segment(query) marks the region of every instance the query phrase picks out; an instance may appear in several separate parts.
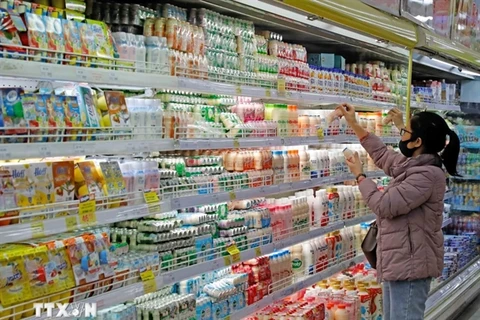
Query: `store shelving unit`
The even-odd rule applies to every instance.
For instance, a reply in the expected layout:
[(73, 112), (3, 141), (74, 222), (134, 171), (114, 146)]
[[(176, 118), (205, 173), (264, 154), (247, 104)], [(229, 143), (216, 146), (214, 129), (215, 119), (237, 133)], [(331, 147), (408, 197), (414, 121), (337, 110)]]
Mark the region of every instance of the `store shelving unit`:
[[(259, 22), (269, 16), (267, 27), (279, 28), (295, 39), (295, 33), (302, 33), (305, 43), (340, 46), (349, 57), (361, 47), (368, 59), (386, 59), (390, 63), (409, 64), (409, 83), (414, 69), (413, 62), (418, 61), (432, 70), (441, 70), (426, 59), (434, 52), (453, 61), (451, 51), (445, 54), (447, 44), (436, 36), (404, 20), (394, 19), (372, 8), (356, 4), (341, 7), (344, 0), (329, 5), (324, 1), (299, 1), (207, 0), (201, 3)], [(256, 101), (289, 103), (311, 108), (329, 108), (347, 102), (366, 110), (382, 111), (394, 107), (405, 108), (407, 112), (412, 108), (440, 111), (459, 111), (460, 107), (455, 104), (436, 102), (417, 103), (408, 93), (405, 105), (350, 96), (346, 94), (330, 94), (285, 90), (273, 83), (263, 86), (245, 80), (222, 81), (213, 79), (203, 80), (171, 76), (164, 73), (144, 73), (73, 66), (0, 58), (0, 87), (22, 85), (32, 89), (41, 81), (56, 83), (83, 83), (102, 88), (148, 92), (147, 97), (160, 90), (249, 97)], [(146, 154), (150, 152), (280, 147), (353, 143), (359, 142), (354, 136), (330, 136), (286, 137), (261, 137), (173, 139), (144, 139), (136, 136), (129, 140), (87, 141), (55, 143), (0, 144), (0, 159), (7, 160), (64, 156)], [(156, 213), (215, 203), (269, 196), (352, 180), (353, 175), (344, 174), (335, 176), (201, 195), (185, 195), (161, 199), (156, 205)], [(480, 260), (477, 260), (433, 293), (427, 303), (427, 319), (444, 320), (469, 299), (469, 293), (480, 291)], [(79, 226), (77, 215), (0, 227), (0, 244), (26, 241), (37, 237), (53, 235), (75, 229)], [(376, 216), (370, 214), (348, 220), (334, 222), (325, 227), (311, 229), (284, 239), (241, 251), (239, 260), (244, 261), (304, 242), (342, 228), (373, 220)], [(281, 299), (364, 260), (363, 254), (354, 258), (343, 261), (319, 273), (298, 278), (294, 283), (231, 315), (228, 319), (243, 319), (275, 301)], [(221, 257), (176, 270), (158, 273), (154, 279), (157, 289), (207, 272), (225, 267), (225, 259)], [(144, 283), (138, 282), (85, 299), (84, 302), (97, 302), (97, 308), (102, 309), (129, 301), (145, 293)], [(94, 227), (149, 216), (152, 203), (97, 211)], [(473, 79), (461, 71), (444, 68), (441, 74), (450, 74), (455, 78)], [(357, 14), (350, 14), (352, 9), (377, 18), (362, 21)], [(386, 144), (398, 143), (399, 137), (381, 137)], [(369, 172), (368, 177), (384, 177), (384, 172)], [(454, 207), (455, 210), (480, 211), (480, 208)], [(414, 47), (426, 50), (412, 59)], [(475, 69), (480, 66), (477, 61), (468, 66)], [(449, 225), (453, 219), (443, 221), (442, 227)], [(468, 64), (468, 59), (461, 58), (462, 65)], [(435, 45), (425, 39), (437, 40)], [(73, 205), (78, 210), (78, 202)]]
[[(254, 198), (259, 196), (264, 197), (286, 192), (294, 191), (312, 188), (324, 185), (335, 184), (354, 179), (353, 175), (347, 174), (343, 175), (312, 179), (302, 181), (245, 189), (241, 189), (228, 192), (220, 192), (211, 194), (177, 197), (161, 201), (158, 204), (160, 209), (155, 210), (155, 214), (191, 207), (199, 206), (207, 204), (225, 202), (233, 200), (241, 200)], [(40, 236), (47, 236), (69, 231), (73, 230), (79, 227), (77, 215), (70, 215), (70, 216), (27, 223), (16, 224), (0, 227), (0, 244), (25, 241)], [(149, 210), (149, 205), (145, 204), (136, 205), (105, 210), (101, 211), (97, 211), (97, 220), (92, 226), (100, 226), (145, 217), (152, 214)], [(368, 172), (368, 177), (381, 177), (385, 176), (384, 171)], [(276, 248), (289, 247), (288, 243), (282, 246), (277, 246)], [(76, 204), (78, 208), (78, 201)]]

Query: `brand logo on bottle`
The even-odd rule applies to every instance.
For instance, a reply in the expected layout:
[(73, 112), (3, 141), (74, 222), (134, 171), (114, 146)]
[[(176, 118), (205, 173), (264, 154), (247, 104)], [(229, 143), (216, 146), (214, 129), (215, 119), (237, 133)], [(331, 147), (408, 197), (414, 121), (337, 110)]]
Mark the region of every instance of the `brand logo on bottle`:
[(297, 259), (292, 260), (292, 267), (293, 269), (297, 269), (302, 267), (303, 263), (300, 259), (296, 258)]

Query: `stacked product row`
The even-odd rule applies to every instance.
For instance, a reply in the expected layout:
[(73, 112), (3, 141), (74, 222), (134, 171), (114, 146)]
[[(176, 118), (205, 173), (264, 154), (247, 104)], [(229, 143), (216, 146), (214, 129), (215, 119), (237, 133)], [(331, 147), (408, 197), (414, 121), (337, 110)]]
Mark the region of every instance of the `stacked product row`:
[[(342, 149), (316, 150), (295, 149), (291, 147), (282, 149), (240, 150), (220, 150), (200, 152), (184, 152), (183, 156), (164, 154), (160, 154), (146, 160), (103, 158), (86, 159), (82, 158), (47, 158), (40, 160), (5, 162), (0, 164), (1, 192), (0, 196), (1, 224), (5, 225), (17, 223), (69, 215), (75, 213), (78, 207), (73, 200), (95, 199), (97, 211), (127, 206), (138, 205), (144, 203), (144, 192), (152, 191), (158, 194), (161, 199), (167, 199), (250, 188), (344, 174), (348, 172)], [(370, 161), (365, 161), (365, 169), (375, 169)]]
[(266, 307), (247, 319), (252, 320), (281, 319), (287, 318), (302, 319), (318, 319), (353, 320), (359, 319), (366, 320), (373, 320), (382, 319), (382, 286), (376, 282), (376, 274), (375, 270), (365, 267), (362, 263), (344, 271), (328, 279), (323, 280), (314, 286), (304, 289), (291, 296)]
[[(94, 5), (88, 15), (90, 19), (83, 20), (81, 13), (73, 15), (71, 9), (65, 12), (63, 8), (45, 7), (23, 1), (8, 4), (6, 10), (2, 10), (0, 17), (4, 22), (13, 21), (9, 30), (0, 39), (5, 58), (24, 59), (43, 62), (151, 73), (260, 86), (276, 87), (279, 77), (285, 82), (285, 88), (292, 90), (318, 92), (337, 95), (346, 95), (383, 101), (403, 103), (402, 99), (406, 94), (406, 66), (393, 65), (388, 68), (383, 61), (359, 62), (345, 65), (345, 58), (332, 54), (307, 52), (304, 46), (283, 42), (281, 35), (268, 31), (256, 30), (253, 22), (226, 16), (210, 10), (193, 8), (189, 10), (169, 5), (155, 5), (152, 10), (142, 10), (138, 4), (125, 5), (121, 12), (125, 19), (120, 18), (120, 7), (109, 3)], [(26, 51), (22, 46), (32, 48), (25, 57)], [(122, 25), (130, 20), (135, 22)]]
[[(77, 301), (139, 281), (138, 271), (146, 267), (164, 272), (178, 269), (204, 262), (229, 254), (228, 248), (233, 245), (241, 252), (309, 231), (311, 226), (327, 225), (332, 222), (346, 220), (362, 215), (367, 211), (358, 191), (348, 186), (341, 187), (316, 190), (316, 197), (313, 190), (307, 190), (290, 197), (275, 199), (254, 199), (188, 208), (182, 210), (155, 214), (142, 219), (120, 222), (113, 228), (106, 227), (73, 232), (32, 241), (27, 245), (3, 245), (5, 258), (0, 259), (0, 266), (12, 269), (17, 276), (13, 278), (2, 273), (2, 278), (9, 285), (1, 289), (2, 316), (18, 313), (28, 316), (33, 315), (32, 303), (45, 295), (48, 302), (63, 301)], [(324, 240), (320, 239), (295, 246), (289, 250), (272, 254), (267, 258), (273, 271), (273, 283), (281, 282), (295, 274), (313, 274), (334, 263), (352, 256), (356, 248), (355, 237), (359, 236), (358, 230), (347, 229), (327, 235)], [(269, 292), (256, 288), (252, 290), (250, 301), (256, 301)], [(281, 265), (289, 265), (289, 272), (278, 271)], [(90, 163), (77, 163), (82, 167)]]
[[(58, 88), (53, 92), (39, 94), (26, 92), (21, 88), (0, 89), (0, 124), (3, 143), (50, 142), (122, 139), (151, 140), (164, 137), (182, 139), (196, 138), (275, 137), (315, 136), (354, 135), (347, 127), (346, 121), (328, 111), (318, 112), (314, 115), (300, 114), (296, 105), (254, 103), (248, 99), (239, 99), (237, 104), (233, 98), (208, 99), (196, 96), (178, 95), (162, 93), (155, 99), (126, 98), (122, 91), (97, 91), (85, 86)], [(366, 129), (381, 136), (390, 136), (398, 134), (386, 113), (359, 113), (359, 120)], [(217, 105), (224, 102), (231, 105)]]
[(355, 236), (351, 228), (347, 228), (294, 247), (278, 251), (272, 254), (255, 258), (227, 268), (200, 275), (191, 279), (182, 281), (175, 285), (166, 287), (154, 293), (145, 295), (123, 305), (100, 311), (105, 320), (134, 313), (131, 308), (136, 309), (136, 316), (130, 319), (140, 319), (152, 317), (159, 313), (164, 314), (176, 319), (182, 317), (182, 307), (174, 308), (182, 301), (188, 302), (189, 317), (197, 319), (222, 319), (236, 312), (293, 283), (295, 279), (319, 272), (330, 266), (353, 257), (356, 253), (354, 248)]

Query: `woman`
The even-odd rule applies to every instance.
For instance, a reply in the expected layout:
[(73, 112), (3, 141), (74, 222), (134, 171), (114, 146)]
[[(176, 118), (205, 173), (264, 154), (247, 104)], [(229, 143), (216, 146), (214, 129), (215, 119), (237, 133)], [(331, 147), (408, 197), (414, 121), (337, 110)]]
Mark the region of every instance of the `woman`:
[[(419, 320), (424, 319), (425, 304), (430, 288), (431, 279), (441, 276), (444, 256), (442, 227), (443, 213), (443, 202), (446, 184), (442, 163), (450, 175), (457, 175), (456, 166), (460, 148), (459, 138), (448, 126), (442, 117), (434, 113), (422, 112), (414, 115), (408, 124), (404, 126), (402, 113), (395, 109), (389, 112), (395, 125), (399, 128), (401, 136), (399, 147), (401, 154), (389, 149), (378, 137), (362, 128), (356, 120), (354, 108), (348, 104), (337, 107), (343, 115), (377, 166), (393, 179), (384, 192), (378, 191), (376, 183), (364, 175), (361, 161), (356, 153), (353, 161), (348, 161), (348, 165), (356, 178), (363, 197), (371, 210), (375, 213), (378, 227), (377, 246), (377, 270), (379, 279), (384, 285), (383, 293), (384, 301), (383, 311), (385, 320)], [(450, 138), (446, 147), (446, 136)]]

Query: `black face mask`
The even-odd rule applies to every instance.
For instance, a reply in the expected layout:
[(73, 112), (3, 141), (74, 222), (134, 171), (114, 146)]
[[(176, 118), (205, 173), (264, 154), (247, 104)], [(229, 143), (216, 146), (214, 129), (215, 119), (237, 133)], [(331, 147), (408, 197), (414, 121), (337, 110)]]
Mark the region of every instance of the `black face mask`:
[(409, 158), (413, 156), (413, 154), (418, 147), (411, 149), (407, 147), (408, 143), (409, 143), (415, 140), (416, 139), (410, 139), (408, 140), (399, 142), (399, 148), (402, 154), (407, 157)]

